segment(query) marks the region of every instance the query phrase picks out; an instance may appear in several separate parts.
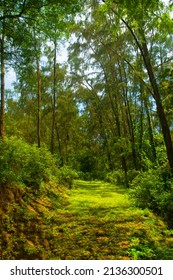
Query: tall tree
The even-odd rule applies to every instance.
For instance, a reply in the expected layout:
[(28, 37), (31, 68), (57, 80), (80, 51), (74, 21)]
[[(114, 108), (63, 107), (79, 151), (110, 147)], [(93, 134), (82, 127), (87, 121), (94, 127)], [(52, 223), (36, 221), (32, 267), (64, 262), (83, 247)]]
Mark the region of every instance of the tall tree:
[(3, 20), (2, 24), (2, 28), (0, 42), (1, 46), (0, 51), (1, 49), (1, 103), (0, 120), (0, 137), (3, 142), (4, 140), (4, 118), (5, 112), (4, 114), (5, 108), (5, 20)]
[[(172, 175), (173, 175), (173, 158), (172, 156), (173, 152), (173, 148), (170, 130), (167, 120), (165, 112), (163, 106), (160, 91), (157, 82), (155, 73), (150, 54), (148, 47), (147, 37), (148, 29), (147, 30), (149, 20), (148, 20), (151, 15), (151, 11), (153, 14), (153, 8), (155, 11), (155, 15), (156, 13), (158, 18), (160, 16), (159, 12), (163, 7), (163, 3), (159, 1), (153, 1), (152, 3), (147, 1), (143, 1), (141, 5), (139, 2), (137, 6), (133, 0), (127, 2), (123, 1), (122, 5), (113, 1), (110, 9), (125, 25), (131, 34), (141, 54), (145, 66), (147, 71), (153, 94), (156, 104), (157, 112), (161, 127), (166, 147), (168, 161)], [(155, 24), (154, 19), (152, 22), (153, 26), (152, 28), (157, 28)], [(151, 28), (151, 22), (150, 25)]]
[[(58, 14), (61, 19), (60, 23), (57, 28), (63, 29), (63, 18), (67, 20), (68, 17), (70, 20), (70, 15), (73, 15), (82, 7), (78, 4), (83, 2), (81, 1), (71, 1), (65, 2), (61, 0), (58, 1), (54, 0), (27, 0), (7, 1), (3, 0), (5, 1), (1, 1), (0, 8), (0, 21), (4, 23), (4, 22), (9, 21), (12, 26), (14, 27), (14, 31), (8, 32), (8, 40), (10, 40), (10, 44), (13, 40), (13, 50), (14, 54), (17, 49), (21, 55), (27, 55), (28, 45), (30, 45), (29, 40), (27, 46), (27, 39), (30, 40), (31, 38), (30, 34), (27, 38), (26, 34), (24, 34), (24, 30), (31, 30), (34, 25), (37, 26), (38, 31), (41, 29), (44, 34), (48, 34), (48, 22), (54, 18), (55, 19)], [(5, 104), (3, 94), (4, 83), (1, 83), (1, 92), (2, 98), (1, 107), (1, 133), (4, 138), (4, 120)], [(40, 92), (40, 76), (41, 64), (40, 66), (37, 59), (37, 81), (38, 89), (37, 93)], [(1, 64), (1, 79), (4, 75), (2, 69), (5, 64), (4, 56), (2, 51), (1, 62), (4, 61)], [(4, 34), (2, 32), (5, 29), (1, 28), (1, 43), (1, 48), (3, 48)], [(25, 43), (25, 50), (20, 50)], [(40, 140), (38, 135), (38, 145), (40, 145)], [(39, 116), (37, 125), (40, 126)], [(39, 113), (40, 109), (38, 109), (38, 116), (40, 115)], [(38, 100), (38, 106), (40, 106), (39, 103), (39, 97)], [(39, 129), (38, 127), (38, 134), (40, 134)], [(47, 13), (48, 9), (51, 13)], [(32, 53), (29, 51), (30, 55)], [(38, 93), (38, 98), (40, 95)]]

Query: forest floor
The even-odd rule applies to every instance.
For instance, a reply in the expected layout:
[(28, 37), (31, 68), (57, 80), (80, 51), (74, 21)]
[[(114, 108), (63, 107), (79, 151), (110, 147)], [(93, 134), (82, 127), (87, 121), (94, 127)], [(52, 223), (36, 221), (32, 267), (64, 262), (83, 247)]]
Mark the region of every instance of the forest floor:
[[(64, 195), (64, 190), (53, 185), (37, 197), (31, 193), (27, 194), (20, 190), (12, 195), (12, 189), (6, 190), (6, 197), (1, 199), (8, 201), (8, 204), (0, 209), (2, 213), (2, 234), (0, 250), (1, 259), (50, 259), (73, 260), (85, 259), (86, 260), (120, 260), (137, 259), (141, 260), (146, 259), (173, 259), (173, 231), (167, 229), (166, 225), (162, 220), (147, 209), (142, 210), (133, 206), (128, 196), (128, 190), (106, 183), (96, 181), (88, 182), (77, 180), (74, 184), (73, 188), (69, 190), (68, 195)], [(61, 191), (62, 197), (57, 198)]]
[(61, 226), (62, 232), (60, 236), (57, 248), (57, 256), (61, 259), (103, 259), (112, 260), (116, 259), (120, 260), (133, 259), (173, 259), (173, 247), (171, 248), (171, 243), (173, 245), (173, 232), (168, 230), (163, 221), (148, 210), (143, 210), (133, 207), (128, 196), (127, 189), (109, 184), (101, 182), (91, 182), (77, 181), (70, 193), (70, 203), (62, 213)]

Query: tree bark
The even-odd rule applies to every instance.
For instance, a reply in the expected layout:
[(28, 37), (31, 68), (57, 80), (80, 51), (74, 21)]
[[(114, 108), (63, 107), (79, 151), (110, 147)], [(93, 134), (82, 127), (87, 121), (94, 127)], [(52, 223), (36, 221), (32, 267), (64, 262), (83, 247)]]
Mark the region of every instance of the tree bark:
[(41, 80), (40, 67), (40, 63), (38, 58), (37, 61), (37, 139), (39, 149), (41, 145)]
[[(117, 98), (115, 93), (114, 95), (114, 99), (111, 92), (109, 90), (108, 93), (112, 109), (116, 124), (117, 131), (118, 137), (118, 139), (121, 139), (121, 133), (120, 122), (118, 108), (118, 103)], [(125, 186), (128, 186), (127, 171), (127, 166), (126, 159), (124, 155), (124, 151), (123, 147), (120, 147), (121, 160), (122, 168), (124, 172), (125, 182)]]
[(4, 30), (4, 24), (3, 22), (3, 27), (1, 39), (1, 104), (0, 121), (0, 137), (3, 142), (4, 140), (4, 132), (5, 120), (4, 122), (5, 114), (5, 58), (4, 43), (5, 39)]
[(148, 106), (146, 99), (144, 102), (147, 116), (148, 126), (149, 135), (151, 148), (152, 152), (152, 158), (153, 162), (156, 162), (156, 156), (157, 158), (155, 146), (153, 133), (151, 121), (150, 114)]
[(53, 90), (52, 103), (53, 107), (52, 116), (52, 128), (51, 145), (51, 153), (54, 154), (54, 148), (55, 144), (54, 146), (55, 138), (55, 129), (56, 113), (56, 59), (57, 55), (56, 50), (56, 42), (54, 42), (54, 68), (53, 72), (54, 70), (53, 77)]
[(144, 128), (143, 124), (144, 114), (144, 102), (142, 97), (142, 93), (141, 91), (141, 96), (140, 111), (140, 121), (139, 136), (139, 153), (140, 159), (141, 161), (141, 156), (143, 148), (143, 136)]
[[(122, 88), (122, 90), (124, 101), (126, 117), (128, 127), (130, 136), (131, 147), (132, 151), (132, 156), (134, 168), (137, 170), (138, 169), (137, 162), (137, 158), (135, 144), (135, 140), (134, 127), (131, 113), (130, 106), (128, 98), (128, 94), (127, 90), (128, 84), (128, 80), (126, 74), (126, 72), (123, 64), (122, 67), (124, 74), (126, 86)], [(123, 79), (122, 71), (121, 70), (121, 66), (119, 62), (119, 71), (122, 83), (124, 82)], [(124, 123), (123, 121), (124, 125), (125, 125), (125, 120)]]
[(151, 62), (149, 55), (148, 48), (145, 40), (144, 39), (142, 45), (143, 53), (143, 57), (144, 61), (148, 74), (149, 78), (153, 91), (153, 96), (156, 102), (157, 113), (158, 115), (161, 126), (164, 139), (164, 140), (166, 147), (167, 156), (171, 172), (172, 176), (173, 174), (173, 148), (170, 130), (166, 117), (162, 103), (160, 94), (158, 86), (156, 80)]
[(140, 35), (140, 41), (137, 37), (130, 25), (123, 19), (121, 19), (131, 33), (140, 51), (146, 68), (153, 93), (153, 98), (155, 99), (156, 103), (157, 112), (161, 127), (166, 148), (168, 163), (169, 161), (169, 165), (172, 176), (173, 176), (173, 147), (170, 130), (166, 117), (163, 106), (159, 90), (152, 65), (149, 53), (145, 36), (144, 32), (142, 29), (138, 29), (139, 37)]
[[(121, 132), (120, 121), (120, 120), (118, 104), (117, 93), (115, 93), (115, 91), (114, 87), (116, 83), (115, 76), (115, 70), (114, 65), (110, 64), (110, 68), (111, 72), (112, 80), (111, 79), (110, 83), (105, 75), (106, 81), (106, 83), (111, 85), (111, 89), (108, 89), (108, 94), (113, 114), (115, 120), (118, 138), (120, 141), (122, 136)], [(122, 168), (124, 172), (124, 177), (125, 179), (124, 184), (127, 188), (128, 187), (128, 183), (127, 172), (128, 171), (127, 166), (126, 159), (124, 153), (124, 148), (122, 147), (120, 147), (120, 155)], [(114, 84), (112, 82), (113, 80)], [(111, 59), (111, 56), (110, 57)]]
[(63, 153), (62, 152), (61, 141), (58, 128), (57, 123), (55, 126), (57, 138), (58, 144), (58, 150), (61, 162), (60, 163), (62, 167), (64, 164)]

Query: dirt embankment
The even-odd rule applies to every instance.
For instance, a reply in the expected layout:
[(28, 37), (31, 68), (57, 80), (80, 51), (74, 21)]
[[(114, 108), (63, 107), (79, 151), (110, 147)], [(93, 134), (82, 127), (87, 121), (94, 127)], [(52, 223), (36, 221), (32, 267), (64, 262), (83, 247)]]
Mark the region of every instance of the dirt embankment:
[(52, 230), (54, 217), (57, 210), (67, 202), (66, 190), (62, 187), (51, 183), (44, 188), (43, 190), (37, 191), (23, 187), (8, 185), (0, 185), (0, 259), (51, 259), (52, 257), (54, 235)]

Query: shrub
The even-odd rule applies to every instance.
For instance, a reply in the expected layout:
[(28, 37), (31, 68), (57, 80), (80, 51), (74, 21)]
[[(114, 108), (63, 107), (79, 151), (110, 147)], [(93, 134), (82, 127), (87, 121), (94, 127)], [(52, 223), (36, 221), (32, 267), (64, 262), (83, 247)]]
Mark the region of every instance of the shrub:
[(140, 171), (138, 171), (134, 169), (130, 169), (129, 171), (128, 169), (127, 176), (128, 182), (129, 184), (133, 182), (132, 181), (137, 177), (138, 174), (139, 176)]
[(117, 170), (107, 173), (106, 177), (106, 181), (111, 183), (114, 184), (119, 185), (123, 185), (124, 183), (125, 178), (124, 180), (124, 174), (123, 170), (119, 169), (121, 170)]
[(78, 178), (79, 176), (78, 177), (78, 173), (77, 171), (72, 169), (72, 168), (68, 166), (64, 166), (62, 167), (61, 167), (58, 173), (58, 178), (60, 183), (70, 188), (72, 188), (72, 186), (73, 180)]
[(6, 183), (18, 182), (23, 183), (28, 186), (39, 187), (42, 181), (46, 182), (52, 178), (52, 177), (57, 175), (57, 169), (55, 161), (53, 157), (49, 151), (45, 148), (39, 148), (35, 145), (30, 145), (19, 139), (13, 138), (9, 138), (11, 139), (6, 139), (5, 143), (0, 142), (0, 174), (1, 182)]
[(156, 213), (160, 215), (172, 226), (173, 224), (172, 214), (173, 210), (173, 182), (171, 178), (169, 170), (165, 164), (164, 166), (149, 170), (140, 174), (132, 181), (130, 193), (132, 198), (134, 199), (135, 203), (138, 207), (144, 208), (148, 208), (152, 210)]

